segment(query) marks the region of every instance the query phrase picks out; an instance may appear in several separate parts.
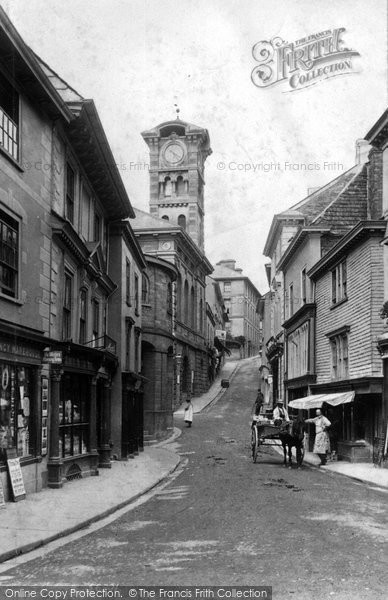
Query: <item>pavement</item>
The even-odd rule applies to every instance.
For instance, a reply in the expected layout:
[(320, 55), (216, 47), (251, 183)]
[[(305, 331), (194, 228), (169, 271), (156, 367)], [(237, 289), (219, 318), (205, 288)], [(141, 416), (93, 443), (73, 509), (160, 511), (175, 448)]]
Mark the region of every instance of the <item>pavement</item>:
[[(99, 475), (72, 481), (59, 490), (46, 488), (40, 492), (27, 495), (26, 499), (15, 503), (7, 502), (4, 508), (0, 509), (0, 563), (79, 530), (129, 504), (156, 486), (175, 470), (180, 462), (180, 456), (166, 449), (163, 444), (147, 447), (134, 460), (124, 461), (113, 461), (111, 469), (100, 469)], [(170, 441), (179, 435), (180, 431), (176, 429)]]
[[(180, 435), (180, 430), (175, 427), (173, 437), (158, 444), (149, 446), (132, 461), (113, 461), (111, 469), (101, 469), (99, 476), (76, 480), (64, 486), (61, 490), (45, 489), (40, 492), (28, 495), (26, 499), (16, 503), (8, 502), (0, 511), (0, 563), (81, 529), (129, 504), (159, 484), (175, 470), (180, 462), (181, 457), (172, 451), (174, 446), (169, 444)], [(347, 476), (364, 482), (388, 489), (388, 469), (377, 468), (370, 464), (354, 464), (337, 461), (332, 461), (319, 469)], [(195, 413), (199, 413), (219, 400), (228, 388), (221, 388), (221, 379), (232, 381), (243, 361), (227, 361), (219, 376), (208, 392), (192, 400)], [(311, 453), (306, 453), (304, 462), (315, 468), (318, 464), (320, 459)], [(174, 413), (178, 418), (183, 416), (183, 407)]]

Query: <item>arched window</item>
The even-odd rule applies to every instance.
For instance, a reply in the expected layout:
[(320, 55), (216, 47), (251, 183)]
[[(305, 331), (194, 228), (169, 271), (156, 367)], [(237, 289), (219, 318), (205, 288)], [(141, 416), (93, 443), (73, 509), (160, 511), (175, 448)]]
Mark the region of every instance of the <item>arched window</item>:
[(170, 177), (166, 177), (164, 183), (164, 195), (167, 196), (171, 196), (172, 194), (172, 183)]
[(184, 284), (183, 301), (183, 322), (188, 325), (189, 315), (189, 288), (187, 280), (186, 279)]
[(191, 287), (190, 302), (190, 324), (193, 329), (195, 328), (195, 291), (193, 286)]
[(186, 229), (186, 219), (185, 215), (179, 215), (178, 218), (178, 226), (182, 227), (185, 231)]
[(185, 194), (185, 184), (184, 180), (182, 176), (178, 176), (177, 178), (176, 185), (176, 192), (177, 196), (181, 196)]
[(150, 286), (149, 285), (149, 281), (148, 277), (144, 274), (142, 276), (142, 304), (149, 304), (149, 290)]
[(167, 221), (169, 221), (169, 217), (167, 215), (163, 215), (161, 218)]

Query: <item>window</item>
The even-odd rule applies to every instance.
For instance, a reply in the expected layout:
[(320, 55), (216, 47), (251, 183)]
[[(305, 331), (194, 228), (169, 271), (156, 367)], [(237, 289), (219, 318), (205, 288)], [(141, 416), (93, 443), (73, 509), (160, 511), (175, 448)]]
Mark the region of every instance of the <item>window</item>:
[(190, 324), (192, 328), (195, 328), (195, 314), (196, 310), (195, 299), (195, 291), (193, 286), (191, 287), (190, 302)]
[(92, 302), (92, 339), (94, 343), (99, 337), (100, 323), (100, 306), (99, 302), (95, 299), (93, 299)]
[(183, 299), (183, 321), (186, 325), (188, 324), (189, 316), (189, 292), (188, 283), (186, 279), (184, 284)]
[(135, 328), (135, 369), (134, 367), (135, 373), (139, 373), (139, 366), (140, 360), (139, 362), (140, 352), (140, 335), (141, 331), (139, 328)]
[(10, 217), (2, 211), (0, 211), (0, 292), (15, 299), (18, 295), (18, 281), (19, 259), (19, 226), (18, 222)]
[(129, 307), (131, 304), (131, 267), (130, 262), (127, 258), (126, 261), (126, 302)]
[(149, 282), (148, 278), (144, 273), (142, 276), (142, 304), (149, 304)]
[(339, 379), (344, 379), (348, 378), (349, 373), (348, 352), (348, 336), (347, 332), (345, 332), (334, 336), (330, 338), (330, 342), (332, 355), (332, 379), (336, 380)]
[(172, 286), (170, 282), (169, 282), (167, 286), (167, 312), (170, 313), (171, 313), (172, 309)]
[(185, 215), (179, 215), (178, 218), (178, 226), (182, 227), (182, 229), (186, 230), (186, 219)]
[(101, 241), (101, 218), (99, 214), (95, 213), (94, 218), (94, 241), (96, 242)]
[(231, 282), (229, 281), (225, 281), (224, 284), (224, 294), (230, 294), (231, 292)]
[(87, 292), (85, 289), (81, 289), (80, 294), (80, 302), (79, 325), (79, 344), (85, 344), (86, 340), (87, 315)]
[(139, 278), (137, 274), (135, 274), (135, 313), (138, 314), (139, 312)]
[(60, 456), (64, 457), (78, 455), (87, 453), (88, 449), (88, 442), (89, 414), (87, 400), (89, 397), (88, 377), (73, 373), (64, 375), (61, 387), (61, 395), (59, 409), (59, 440)]
[(34, 451), (34, 436), (33, 423), (34, 417), (33, 412), (35, 404), (33, 401), (34, 397), (34, 383), (33, 370), (26, 367), (17, 366), (0, 361), (0, 371), (2, 392), (1, 393), (0, 418), (0, 458), (1, 462), (5, 462), (6, 458), (6, 451), (12, 449), (16, 449), (18, 456), (24, 457), (33, 455)]
[(293, 284), (292, 282), (289, 286), (288, 308), (288, 315), (290, 318), (293, 314), (294, 310), (294, 295)]
[(63, 316), (62, 329), (62, 338), (65, 340), (71, 339), (71, 330), (72, 308), (72, 287), (73, 283), (71, 274), (65, 273), (64, 286)]
[(169, 217), (167, 215), (163, 215), (162, 218), (164, 220), (169, 221)]
[(83, 237), (86, 241), (90, 241), (89, 232), (89, 225), (91, 205), (91, 198), (84, 186), (82, 191), (81, 212), (81, 232)]
[(66, 173), (66, 205), (65, 209), (66, 211), (66, 218), (72, 223), (74, 223), (74, 214), (75, 192), (75, 175), (74, 171), (69, 164), (67, 164)]
[(203, 301), (201, 297), (199, 304), (199, 332), (202, 333), (203, 331)]
[(170, 178), (168, 177), (166, 177), (164, 183), (164, 196), (169, 197), (172, 195), (172, 183)]
[(19, 158), (19, 95), (13, 87), (4, 76), (0, 73), (0, 145), (16, 162)]
[(307, 284), (306, 278), (307, 280), (306, 272), (306, 268), (303, 268), (301, 272), (301, 300), (304, 305), (307, 301), (307, 289), (306, 282)]
[(126, 326), (125, 347), (125, 369), (126, 371), (130, 371), (130, 363), (131, 349), (132, 329), (133, 323), (128, 318), (126, 321)]
[(332, 300), (333, 304), (337, 303), (343, 300), (347, 299), (347, 278), (346, 261), (343, 261), (335, 267), (335, 268), (332, 272)]
[(179, 196), (181, 196), (185, 194), (185, 183), (182, 176), (178, 176), (177, 178), (176, 187), (176, 194)]

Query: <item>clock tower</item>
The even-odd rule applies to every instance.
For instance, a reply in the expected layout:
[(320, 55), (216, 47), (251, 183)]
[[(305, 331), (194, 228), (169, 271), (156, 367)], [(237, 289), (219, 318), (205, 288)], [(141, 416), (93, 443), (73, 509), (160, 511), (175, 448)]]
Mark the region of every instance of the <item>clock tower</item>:
[(206, 159), (211, 153), (209, 134), (205, 129), (177, 119), (165, 122), (150, 130), (142, 133), (143, 138), (149, 147), (150, 151), (150, 214), (181, 226), (190, 236), (200, 249), (204, 251), (204, 164)]

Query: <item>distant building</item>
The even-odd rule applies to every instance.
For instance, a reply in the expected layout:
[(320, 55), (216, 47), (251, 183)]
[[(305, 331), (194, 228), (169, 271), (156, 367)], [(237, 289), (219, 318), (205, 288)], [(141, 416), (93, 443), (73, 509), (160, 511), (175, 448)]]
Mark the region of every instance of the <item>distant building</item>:
[(227, 333), (235, 340), (239, 341), (241, 345), (241, 357), (247, 357), (259, 354), (261, 343), (260, 318), (257, 311), (258, 301), (261, 297), (260, 293), (248, 277), (244, 276), (241, 268), (236, 268), (236, 260), (223, 260), (217, 263), (212, 278), (219, 282), (228, 319), (226, 326)]

